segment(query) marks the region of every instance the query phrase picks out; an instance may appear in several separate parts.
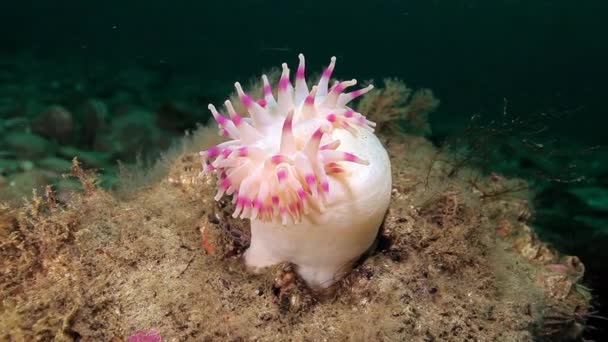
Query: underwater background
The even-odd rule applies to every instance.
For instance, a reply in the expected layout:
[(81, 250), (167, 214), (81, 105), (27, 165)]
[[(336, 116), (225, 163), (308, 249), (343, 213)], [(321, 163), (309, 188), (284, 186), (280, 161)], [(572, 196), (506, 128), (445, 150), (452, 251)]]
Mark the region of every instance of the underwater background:
[[(597, 316), (608, 316), (608, 272), (608, 159), (605, 106), (608, 51), (607, 3), (600, 1), (426, 1), (359, 1), (339, 2), (237, 1), (230, 2), (168, 1), (27, 1), (4, 3), (0, 14), (0, 180), (2, 200), (19, 200), (33, 188), (52, 181), (60, 189), (74, 186), (60, 176), (69, 170), (71, 157), (77, 154), (86, 166), (99, 169), (103, 186), (112, 187), (117, 180), (118, 160), (124, 165), (150, 162), (186, 132), (208, 122), (207, 102), (221, 102), (235, 80), (244, 81), (283, 62), (295, 63), (298, 53), (306, 54), (309, 70), (320, 70), (334, 54), (339, 60), (338, 75), (352, 75), (360, 80), (398, 78), (414, 88), (429, 88), (442, 103), (430, 116), (431, 130), (423, 132), (438, 145), (460, 146), (463, 159), (489, 172), (527, 179), (537, 193), (533, 225), (541, 237), (565, 253), (579, 256), (586, 266), (586, 285), (594, 290)], [(598, 330), (589, 330), (588, 337), (600, 341), (608, 333), (601, 318), (588, 322)]]

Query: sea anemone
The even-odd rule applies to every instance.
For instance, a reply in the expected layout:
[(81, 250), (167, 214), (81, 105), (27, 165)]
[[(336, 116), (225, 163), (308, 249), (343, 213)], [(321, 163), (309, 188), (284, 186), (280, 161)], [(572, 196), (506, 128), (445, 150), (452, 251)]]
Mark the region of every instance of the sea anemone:
[(305, 77), (305, 57), (300, 54), (294, 89), (290, 81), (288, 65), (283, 63), (276, 99), (267, 77), (262, 75), (264, 97), (256, 101), (244, 91), (239, 83), (235, 83), (236, 91), (250, 117), (245, 119), (237, 113), (229, 100), (224, 103), (228, 115), (223, 115), (210, 103), (209, 108), (219, 126), (221, 135), (228, 136), (229, 140), (200, 153), (204, 172), (216, 172), (218, 179), (216, 201), (226, 195), (231, 196), (235, 206), (233, 216), (251, 220), (251, 244), (245, 255), (245, 263), (254, 270), (283, 262), (290, 262), (297, 266), (297, 272), (308, 285), (314, 288), (327, 288), (349, 271), (353, 264), (373, 243), (390, 202), (391, 182), (390, 161), (386, 151), (373, 132), (375, 124), (348, 106), (349, 102), (373, 89), (372, 85), (349, 92), (344, 92), (346, 88), (357, 84), (356, 79), (336, 83), (328, 87), (335, 65), (336, 58), (332, 56), (330, 65), (325, 69), (318, 83), (309, 90)]

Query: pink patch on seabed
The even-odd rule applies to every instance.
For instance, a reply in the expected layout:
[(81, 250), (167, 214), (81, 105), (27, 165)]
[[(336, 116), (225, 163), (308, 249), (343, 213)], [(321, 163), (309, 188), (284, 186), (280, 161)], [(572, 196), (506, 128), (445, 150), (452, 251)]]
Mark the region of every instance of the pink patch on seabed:
[(162, 338), (158, 333), (156, 330), (153, 329), (147, 332), (145, 331), (138, 331), (133, 335), (132, 335), (127, 338), (127, 342), (162, 342)]

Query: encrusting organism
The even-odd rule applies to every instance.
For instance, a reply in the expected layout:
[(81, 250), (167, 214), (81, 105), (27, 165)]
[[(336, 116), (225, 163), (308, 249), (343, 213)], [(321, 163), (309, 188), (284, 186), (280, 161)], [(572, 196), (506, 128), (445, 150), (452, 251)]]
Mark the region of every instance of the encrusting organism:
[(387, 152), (373, 132), (375, 124), (348, 106), (349, 102), (371, 90), (373, 85), (349, 92), (344, 91), (357, 83), (355, 79), (335, 83), (329, 88), (330, 79), (335, 67), (335, 56), (324, 71), (318, 83), (309, 89), (305, 76), (305, 57), (300, 53), (294, 88), (291, 83), (287, 64), (283, 64), (277, 91), (275, 95), (266, 75), (262, 75), (264, 94), (263, 98), (255, 100), (243, 90), (239, 83), (234, 83), (237, 93), (249, 115), (248, 119), (238, 114), (229, 100), (224, 103), (227, 114), (222, 114), (210, 103), (209, 108), (219, 126), (220, 134), (226, 136), (229, 140), (200, 153), (204, 173), (215, 172), (218, 178), (216, 201), (226, 195), (231, 196), (236, 208), (232, 216), (251, 220), (251, 244), (245, 255), (246, 265), (255, 270), (283, 262), (289, 262), (297, 266), (297, 272), (308, 285), (314, 288), (328, 288), (349, 271), (352, 265), (373, 243), (389, 205), (392, 184), (390, 162)]

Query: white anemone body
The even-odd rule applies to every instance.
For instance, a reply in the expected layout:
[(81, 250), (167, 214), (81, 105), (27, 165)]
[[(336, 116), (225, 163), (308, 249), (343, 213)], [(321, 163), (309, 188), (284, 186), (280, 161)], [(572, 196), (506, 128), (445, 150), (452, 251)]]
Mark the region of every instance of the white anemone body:
[(255, 101), (236, 83), (237, 92), (249, 114), (249, 119), (242, 118), (235, 110), (230, 101), (225, 102), (229, 117), (222, 116), (213, 105), (208, 106), (220, 128), (220, 133), (233, 139), (200, 153), (204, 172), (216, 172), (218, 176), (218, 200), (225, 195), (232, 196), (236, 208), (232, 216), (251, 220), (251, 244), (245, 255), (246, 264), (252, 268), (257, 269), (283, 262), (296, 264), (298, 274), (312, 287), (325, 288), (339, 280), (351, 267), (352, 263), (368, 249), (376, 237), (389, 203), (391, 190), (391, 177), (390, 162), (386, 151), (373, 132), (374, 123), (346, 105), (351, 101), (372, 89), (372, 85), (344, 94), (346, 88), (356, 84), (356, 80), (337, 82), (329, 89), (328, 84), (335, 65), (335, 57), (323, 74), (318, 84), (309, 91), (304, 75), (304, 58), (301, 54), (294, 87), (290, 83), (288, 66), (283, 63), (283, 72), (278, 85), (278, 101), (274, 96), (267, 78), (263, 76), (265, 98)]
[(330, 177), (330, 194), (324, 211), (312, 211), (304, 217), (301, 223), (286, 227), (278, 219), (268, 222), (257, 220), (251, 220), (251, 245), (245, 256), (246, 263), (251, 267), (259, 268), (276, 264), (280, 262), (289, 262), (297, 265), (298, 274), (312, 287), (323, 288), (331, 285), (349, 271), (353, 262), (357, 260), (373, 243), (377, 235), (390, 201), (391, 183), (390, 161), (386, 151), (376, 136), (371, 131), (361, 130), (359, 136), (352, 136), (349, 132), (341, 131), (334, 132), (334, 137), (342, 141), (340, 148), (346, 151), (356, 151), (360, 157), (369, 161), (369, 165), (353, 164), (345, 165), (345, 172), (339, 177)]

